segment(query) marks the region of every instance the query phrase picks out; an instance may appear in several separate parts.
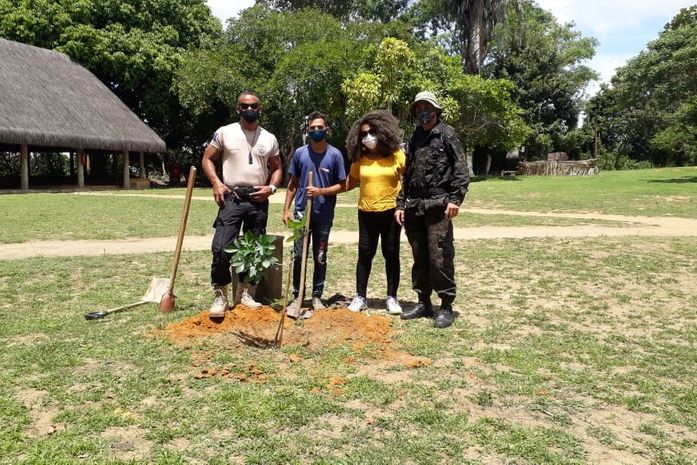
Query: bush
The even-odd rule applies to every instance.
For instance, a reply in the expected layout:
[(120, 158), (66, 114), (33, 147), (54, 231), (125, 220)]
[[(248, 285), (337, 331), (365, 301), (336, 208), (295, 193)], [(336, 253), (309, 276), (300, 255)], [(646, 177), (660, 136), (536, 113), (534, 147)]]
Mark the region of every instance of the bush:
[(647, 160), (635, 160), (626, 155), (612, 151), (601, 151), (598, 162), (598, 165), (601, 170), (606, 170), (610, 171), (615, 170), (631, 170), (652, 168), (653, 164)]

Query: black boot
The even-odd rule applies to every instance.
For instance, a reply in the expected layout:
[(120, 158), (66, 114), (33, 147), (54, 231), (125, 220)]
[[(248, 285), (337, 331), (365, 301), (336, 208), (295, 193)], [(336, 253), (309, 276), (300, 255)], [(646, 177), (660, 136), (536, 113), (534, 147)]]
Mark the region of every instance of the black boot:
[(415, 306), (408, 310), (401, 313), (400, 315), (400, 319), (405, 320), (420, 318), (429, 318), (433, 316), (432, 306), (430, 302), (425, 302), (419, 301)]
[(454, 316), (452, 307), (452, 303), (443, 303), (438, 311), (434, 320), (433, 325), (436, 328), (446, 328), (452, 325), (454, 321)]

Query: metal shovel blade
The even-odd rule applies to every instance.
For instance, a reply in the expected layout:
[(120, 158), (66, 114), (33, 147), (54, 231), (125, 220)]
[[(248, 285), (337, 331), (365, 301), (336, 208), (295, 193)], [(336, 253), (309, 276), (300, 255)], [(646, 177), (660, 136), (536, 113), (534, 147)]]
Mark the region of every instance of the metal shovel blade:
[(101, 311), (87, 313), (84, 315), (85, 319), (90, 320), (100, 319), (110, 314), (132, 308), (147, 303), (159, 303), (164, 295), (168, 292), (170, 282), (169, 278), (152, 278), (150, 285), (146, 292), (143, 296), (140, 301), (133, 303)]

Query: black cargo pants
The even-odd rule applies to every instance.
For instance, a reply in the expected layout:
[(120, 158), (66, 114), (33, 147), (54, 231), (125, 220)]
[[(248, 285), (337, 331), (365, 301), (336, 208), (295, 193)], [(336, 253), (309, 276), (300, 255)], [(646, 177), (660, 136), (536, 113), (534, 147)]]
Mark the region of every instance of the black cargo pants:
[(431, 294), (434, 290), (444, 303), (451, 303), (455, 300), (456, 290), (454, 271), (454, 257), (453, 230), (452, 221), (445, 218), (444, 208), (437, 207), (426, 210), (423, 214), (417, 214), (417, 210), (409, 208), (405, 210), (405, 221), (404, 228), (411, 247), (414, 261), (412, 269), (412, 289), (419, 294), (419, 299), (423, 301), (430, 301)]

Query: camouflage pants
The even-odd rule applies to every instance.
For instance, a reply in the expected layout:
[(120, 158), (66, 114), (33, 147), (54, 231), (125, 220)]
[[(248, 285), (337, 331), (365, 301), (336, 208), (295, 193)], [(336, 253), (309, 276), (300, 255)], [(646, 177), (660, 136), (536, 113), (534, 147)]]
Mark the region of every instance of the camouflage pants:
[(418, 215), (409, 209), (405, 210), (405, 232), (411, 247), (414, 261), (412, 272), (412, 288), (419, 294), (420, 299), (429, 300), (432, 290), (436, 292), (444, 303), (453, 303), (456, 293), (456, 286), (454, 276), (454, 253), (452, 221), (445, 218), (443, 209), (435, 208), (426, 211), (425, 215)]

